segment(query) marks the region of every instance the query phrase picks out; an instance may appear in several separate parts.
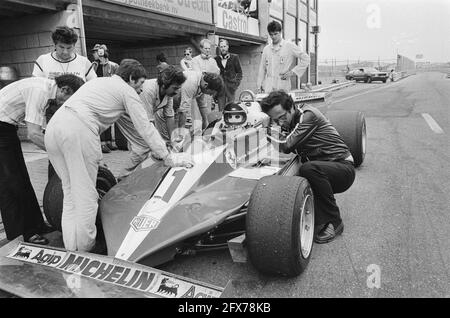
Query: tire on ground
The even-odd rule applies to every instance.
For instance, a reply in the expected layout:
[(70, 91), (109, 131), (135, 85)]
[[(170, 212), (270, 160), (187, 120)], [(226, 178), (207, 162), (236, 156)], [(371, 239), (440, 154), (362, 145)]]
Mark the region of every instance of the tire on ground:
[[(271, 274), (277, 274), (291, 277), (296, 276), (303, 272), (307, 266), (310, 258), (313, 244), (314, 220), (314, 204), (313, 193), (307, 180), (301, 177), (289, 176), (269, 176), (259, 180), (250, 198), (246, 220), (246, 243), (250, 261), (260, 272)], [(307, 241), (307, 252), (301, 252), (301, 242), (300, 228), (302, 209), (305, 203), (308, 211), (308, 215), (312, 224), (309, 228), (311, 236)]]
[(364, 114), (362, 112), (352, 111), (329, 111), (326, 115), (350, 149), (350, 151), (354, 159), (355, 168), (359, 166), (363, 163), (366, 151), (366, 123)]
[[(57, 230), (61, 232), (61, 220), (63, 204), (63, 194), (61, 181), (57, 174), (54, 174), (48, 182), (44, 191), (43, 204), (43, 210), (48, 222)], [(116, 184), (116, 180), (113, 174), (107, 169), (105, 167), (99, 166), (97, 178), (96, 186), (100, 199)], [(99, 224), (99, 215), (98, 213), (96, 223)]]

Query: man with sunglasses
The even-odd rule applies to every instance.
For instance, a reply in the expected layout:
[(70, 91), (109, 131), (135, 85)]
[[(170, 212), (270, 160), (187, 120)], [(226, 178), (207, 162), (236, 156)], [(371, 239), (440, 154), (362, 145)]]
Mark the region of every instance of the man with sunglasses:
[(184, 52), (184, 57), (181, 59), (180, 64), (183, 70), (184, 71), (188, 71), (192, 70), (192, 48), (188, 47), (187, 47)]
[(298, 175), (308, 180), (314, 193), (315, 211), (315, 225), (320, 228), (314, 239), (316, 243), (327, 243), (335, 239), (335, 237), (343, 232), (343, 224), (335, 198), (333, 193), (341, 193), (347, 190), (353, 183), (355, 178), (354, 161), (349, 149), (339, 134), (326, 117), (316, 108), (305, 104), (295, 107), (293, 100), (286, 92), (280, 90), (271, 93), (261, 101), (261, 108), (288, 136), (278, 139), (268, 137), (271, 142), (279, 145), (281, 151), (285, 153), (295, 152), (301, 156), (302, 164)]
[[(310, 58), (308, 54), (302, 51), (301, 47), (290, 41), (287, 41), (282, 38), (282, 26), (278, 21), (273, 21), (268, 24), (267, 29), (272, 42), (263, 49), (257, 80), (257, 87), (259, 92), (264, 92), (269, 93), (272, 91), (283, 89), (288, 93), (291, 89), (291, 77), (296, 76), (300, 77), (303, 75), (310, 63)], [(296, 59), (299, 59), (299, 63), (295, 66)]]

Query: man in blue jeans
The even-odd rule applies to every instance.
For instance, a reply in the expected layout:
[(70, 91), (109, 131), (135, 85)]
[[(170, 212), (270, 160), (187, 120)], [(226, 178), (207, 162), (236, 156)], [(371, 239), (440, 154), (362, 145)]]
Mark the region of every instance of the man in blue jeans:
[(322, 226), (313, 240), (317, 243), (327, 243), (335, 239), (335, 237), (343, 232), (343, 224), (334, 194), (346, 191), (353, 183), (355, 178), (354, 161), (349, 149), (336, 130), (324, 115), (316, 108), (305, 104), (295, 107), (293, 100), (287, 93), (281, 90), (270, 93), (261, 103), (262, 110), (288, 134), (282, 141), (269, 137), (271, 141), (279, 144), (280, 150), (287, 154), (293, 152), (300, 155), (303, 163), (300, 168), (299, 176), (306, 178), (310, 184), (314, 194), (315, 210), (315, 220), (316, 226)]

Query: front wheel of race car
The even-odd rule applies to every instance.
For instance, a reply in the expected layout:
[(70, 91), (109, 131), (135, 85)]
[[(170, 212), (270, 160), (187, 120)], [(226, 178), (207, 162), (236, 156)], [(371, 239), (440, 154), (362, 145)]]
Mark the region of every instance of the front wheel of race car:
[(312, 190), (307, 180), (301, 177), (283, 176), (269, 176), (259, 180), (250, 198), (246, 220), (246, 242), (250, 260), (257, 269), (264, 273), (281, 275), (290, 277), (297, 276), (305, 270), (309, 262), (312, 250), (314, 231), (314, 200)]
[(366, 145), (367, 141), (365, 116), (362, 112), (354, 111), (333, 111), (331, 112), (327, 112), (326, 116), (338, 132), (348, 147), (354, 159), (354, 166), (357, 167), (363, 163), (366, 152)]
[[(61, 222), (63, 203), (63, 193), (61, 181), (57, 174), (54, 174), (48, 182), (44, 191), (43, 204), (43, 210), (48, 222), (57, 230), (61, 232)], [(99, 200), (116, 184), (116, 180), (113, 174), (106, 168), (102, 166), (99, 166), (97, 177), (96, 188), (99, 195)], [(97, 214), (97, 225), (99, 221), (99, 217)]]

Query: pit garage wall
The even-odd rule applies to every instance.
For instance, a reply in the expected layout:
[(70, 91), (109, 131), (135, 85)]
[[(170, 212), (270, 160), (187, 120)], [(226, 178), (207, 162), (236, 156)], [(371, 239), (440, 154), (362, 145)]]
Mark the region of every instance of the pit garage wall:
[[(51, 38), (51, 34), (57, 26), (64, 25), (74, 25), (72, 12), (62, 11), (57, 13), (36, 15), (12, 19), (2, 19), (0, 22), (0, 66), (11, 66), (15, 68), (19, 74), (20, 78), (30, 77), (32, 74), (34, 62), (40, 55), (54, 51), (54, 45)], [(78, 40), (76, 48), (78, 52), (82, 52), (81, 47), (81, 40)], [(80, 36), (80, 29), (76, 28), (76, 29)]]
[[(200, 53), (195, 49), (191, 43), (186, 42), (177, 45), (153, 47), (128, 49), (113, 46), (109, 47), (111, 52), (111, 60), (118, 63), (125, 58), (134, 58), (141, 62), (145, 67), (149, 73), (150, 78), (157, 78), (156, 61), (156, 55), (162, 52), (166, 55), (169, 64), (180, 66), (180, 61), (183, 57), (185, 47), (190, 47), (194, 49), (193, 57)], [(238, 54), (240, 59), (243, 72), (243, 79), (237, 92), (236, 99), (241, 91), (247, 89), (256, 90), (256, 82), (258, 74), (259, 63), (261, 58), (263, 46), (254, 45), (252, 46), (230, 47), (230, 52)], [(88, 48), (90, 43), (88, 42)]]

